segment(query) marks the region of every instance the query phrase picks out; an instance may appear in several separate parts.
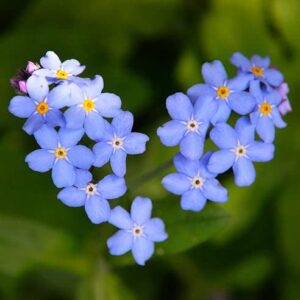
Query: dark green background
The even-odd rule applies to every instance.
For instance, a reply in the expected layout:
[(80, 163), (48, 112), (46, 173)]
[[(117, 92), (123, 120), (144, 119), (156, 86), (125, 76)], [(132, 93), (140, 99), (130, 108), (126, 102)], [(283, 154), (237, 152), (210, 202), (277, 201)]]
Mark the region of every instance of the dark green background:
[[(300, 0), (223, 0), (207, 1), (185, 0), (35, 0), (2, 0), (0, 11), (0, 90), (1, 98), (0, 119), (0, 182), (1, 186), (0, 217), (0, 299), (49, 300), (146, 300), (161, 299), (198, 300), (273, 299), (300, 300), (300, 182), (299, 103), (300, 45), (299, 28)], [(128, 194), (120, 200), (111, 202), (112, 206), (120, 203), (127, 208), (135, 195), (150, 196), (154, 201), (156, 215), (165, 219), (170, 238), (166, 243), (157, 244), (155, 257), (144, 267), (137, 267), (129, 254), (122, 257), (109, 257), (105, 241), (115, 230), (107, 224), (97, 226), (90, 224), (83, 209), (73, 209), (63, 206), (56, 198), (57, 189), (52, 184), (49, 174), (33, 173), (24, 162), (25, 155), (37, 147), (33, 139), (20, 130), (24, 121), (7, 114), (7, 106), (14, 92), (7, 82), (27, 60), (37, 61), (48, 50), (54, 50), (62, 59), (75, 58), (87, 66), (84, 76), (100, 74), (104, 77), (105, 90), (121, 95), (124, 108), (133, 112), (136, 120), (135, 130), (147, 133), (151, 137), (146, 154), (128, 158)], [(177, 91), (184, 91), (193, 84), (201, 81), (200, 70), (201, 62), (221, 59), (232, 76), (235, 70), (229, 63), (229, 58), (234, 51), (240, 51), (249, 56), (256, 53), (271, 56), (273, 63), (283, 72), (291, 90), (290, 97), (295, 112), (285, 117), (289, 127), (277, 131), (275, 159), (270, 163), (257, 165), (257, 181), (250, 188), (236, 188), (231, 176), (223, 176), (222, 183), (229, 189), (230, 201), (223, 205), (209, 204), (201, 213), (181, 212), (179, 205), (179, 198), (169, 194), (160, 186), (160, 178), (169, 171), (165, 170), (155, 178), (146, 182), (142, 175), (170, 159), (176, 150), (161, 146), (155, 133), (157, 127), (167, 120), (165, 97)], [(108, 168), (95, 171), (98, 178), (109, 172)]]

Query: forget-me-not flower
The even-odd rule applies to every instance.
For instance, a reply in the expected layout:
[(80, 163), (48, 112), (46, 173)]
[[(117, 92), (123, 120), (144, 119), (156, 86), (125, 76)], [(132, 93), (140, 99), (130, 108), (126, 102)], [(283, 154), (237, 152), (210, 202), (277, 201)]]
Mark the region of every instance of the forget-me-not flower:
[(119, 198), (124, 195), (127, 189), (124, 178), (113, 175), (107, 175), (96, 184), (92, 179), (92, 175), (89, 171), (77, 169), (76, 172), (76, 179), (74, 186), (65, 188), (59, 192), (58, 197), (65, 205), (72, 207), (79, 207), (84, 206), (87, 214), (92, 223), (98, 224), (107, 221), (110, 215), (110, 207), (107, 200)]
[(257, 101), (257, 106), (256, 110), (252, 113), (250, 115), (251, 122), (255, 125), (258, 134), (262, 140), (268, 143), (273, 143), (275, 136), (275, 126), (279, 128), (283, 128), (287, 125), (282, 119), (279, 111), (277, 106), (280, 105), (281, 99), (280, 94), (276, 91), (272, 91), (268, 93), (264, 93), (260, 88), (259, 84), (256, 80), (256, 82), (251, 82), (250, 87), (250, 92), (256, 97)]
[(133, 122), (133, 115), (129, 112), (125, 111), (120, 113), (113, 119), (111, 124), (105, 121), (105, 127), (104, 134), (100, 141), (94, 145), (93, 150), (95, 154), (95, 159), (94, 166), (101, 167), (109, 161), (113, 172), (118, 176), (123, 177), (126, 172), (126, 160), (127, 154), (140, 154), (145, 151), (146, 143), (149, 139), (147, 135), (140, 133), (132, 132)]
[(226, 71), (223, 65), (220, 61), (216, 60), (211, 63), (204, 63), (202, 67), (202, 75), (206, 84), (197, 84), (188, 89), (188, 94), (194, 101), (198, 101), (197, 99), (202, 96), (207, 95), (211, 96), (217, 104), (217, 110), (211, 121), (214, 125), (218, 122), (226, 122), (229, 117), (232, 110), (239, 114), (244, 115), (250, 113), (253, 109), (255, 105), (255, 99), (249, 93), (244, 91), (247, 86), (248, 80), (245, 75), (238, 75), (232, 79), (228, 79)]
[(130, 215), (126, 210), (119, 206), (113, 209), (110, 216), (109, 223), (121, 229), (107, 240), (107, 244), (111, 255), (121, 255), (131, 250), (134, 258), (138, 265), (143, 265), (154, 254), (154, 242), (161, 242), (167, 239), (168, 235), (165, 231), (165, 227), (163, 221), (158, 218), (151, 218), (152, 202), (149, 198), (136, 197), (132, 203)]
[(210, 139), (221, 149), (213, 153), (209, 159), (208, 164), (208, 171), (219, 174), (229, 170), (232, 166), (236, 185), (241, 186), (250, 186), (255, 180), (255, 170), (252, 162), (264, 162), (272, 160), (274, 155), (274, 145), (272, 144), (254, 140), (255, 134), (255, 128), (247, 117), (243, 117), (238, 120), (234, 129), (226, 123), (220, 123), (215, 126), (210, 133)]
[(85, 146), (76, 144), (81, 140), (84, 133), (83, 129), (75, 130), (61, 128), (58, 132), (54, 129), (44, 124), (39, 130), (34, 133), (34, 136), (41, 149), (36, 150), (27, 155), (25, 159), (31, 169), (40, 172), (46, 172), (52, 169), (52, 178), (55, 186), (60, 188), (62, 187), (71, 186), (75, 183), (76, 177), (76, 168), (85, 169), (89, 169), (94, 162), (94, 155), (92, 151)]
[(172, 119), (172, 120), (166, 123), (161, 127), (158, 128), (157, 133), (162, 143), (167, 146), (171, 147), (180, 144), (180, 152), (186, 157), (190, 159), (198, 159), (202, 156), (205, 137), (211, 119), (217, 108), (217, 103), (206, 96), (200, 99), (193, 105), (188, 96), (182, 93), (176, 93), (168, 97), (166, 101), (167, 110)]
[(30, 135), (40, 128), (41, 128), (44, 123), (52, 127), (59, 126), (65, 126), (64, 118), (62, 112), (52, 105), (55, 103), (55, 93), (53, 93), (53, 90), (49, 93), (48, 85), (45, 79), (41, 77), (33, 75), (27, 80), (26, 85), (26, 89), (29, 96), (16, 96), (11, 99), (9, 106), (9, 111), (14, 115), (21, 118), (28, 118), (23, 127), (23, 130), (30, 134)]
[(226, 202), (228, 200), (227, 191), (219, 182), (216, 178), (216, 174), (209, 172), (207, 168), (207, 163), (211, 155), (211, 152), (204, 154), (201, 160), (190, 160), (178, 153), (174, 158), (174, 163), (177, 173), (173, 173), (166, 176), (162, 179), (162, 184), (167, 190), (176, 195), (181, 195), (181, 205), (182, 209), (186, 210), (199, 211), (203, 209), (208, 199), (215, 202), (222, 203)]

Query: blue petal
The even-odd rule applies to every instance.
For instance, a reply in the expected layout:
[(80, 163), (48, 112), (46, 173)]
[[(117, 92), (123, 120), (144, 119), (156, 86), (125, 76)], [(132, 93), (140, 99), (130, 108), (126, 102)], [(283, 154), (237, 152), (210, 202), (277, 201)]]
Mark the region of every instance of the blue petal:
[(235, 126), (235, 130), (237, 134), (238, 138), (239, 141), (241, 145), (247, 145), (253, 141), (255, 136), (255, 127), (250, 121), (247, 117), (243, 117), (239, 118)]
[(217, 102), (212, 98), (207, 96), (203, 96), (205, 97), (199, 97), (194, 106), (194, 118), (199, 121), (204, 121), (202, 120), (210, 121), (213, 116), (216, 112), (218, 108)]
[(204, 142), (204, 137), (199, 135), (199, 134), (190, 132), (192, 133), (189, 133), (184, 137), (180, 143), (180, 152), (186, 157), (193, 160), (196, 159), (200, 159), (201, 155), (202, 157)]
[(242, 74), (235, 75), (237, 76), (229, 80), (228, 81), (228, 86), (230, 90), (231, 91), (235, 92), (236, 91), (243, 91), (248, 87), (249, 83), (252, 78), (252, 76), (251, 75), (242, 73)]
[(83, 72), (85, 68), (85, 66), (81, 66), (79, 61), (75, 59), (71, 59), (64, 61), (62, 64), (62, 69), (73, 75), (77, 75)]
[(115, 199), (120, 197), (124, 195), (125, 194), (127, 189), (126, 184), (124, 178), (113, 175), (106, 175), (97, 185), (97, 191), (100, 193), (102, 197), (109, 200), (110, 199)]
[(214, 126), (217, 123), (222, 122), (226, 122), (228, 119), (231, 113), (231, 110), (228, 105), (224, 100), (215, 100), (219, 102), (217, 102), (218, 107), (216, 112), (214, 116), (212, 117), (211, 122)]
[(208, 179), (210, 180), (206, 180), (203, 186), (202, 192), (205, 197), (210, 200), (216, 202), (222, 203), (227, 201), (228, 199), (228, 193), (226, 189), (222, 186), (220, 184), (216, 179)]
[(106, 142), (100, 142), (96, 144), (95, 144), (93, 148), (93, 151), (95, 155), (95, 159), (94, 166), (98, 167), (102, 167), (104, 165), (109, 161), (112, 154), (113, 149), (111, 145), (110, 145)]
[(247, 154), (252, 161), (261, 162), (266, 162), (272, 160), (274, 156), (274, 153), (275, 149), (273, 144), (269, 144), (261, 142), (253, 142), (247, 149)]
[(252, 184), (255, 180), (255, 170), (253, 164), (249, 159), (241, 157), (234, 163), (233, 168), (235, 183), (238, 186), (248, 186)]
[(88, 169), (93, 165), (95, 158), (93, 153), (90, 149), (85, 146), (81, 145), (77, 145), (73, 147), (68, 151), (68, 158), (72, 164), (73, 165), (78, 168), (83, 169)]
[(196, 84), (187, 90), (187, 93), (193, 102), (196, 102), (199, 97), (204, 96), (208, 96), (212, 98), (215, 96), (215, 91), (210, 85), (206, 84)]
[(179, 173), (182, 173), (190, 177), (195, 177), (198, 173), (200, 166), (199, 160), (191, 160), (186, 158), (180, 153), (179, 153), (175, 155), (174, 159), (174, 163), (175, 167)]
[(174, 173), (166, 176), (162, 179), (162, 184), (166, 190), (170, 191), (172, 193), (177, 195), (181, 195), (186, 191), (190, 189), (191, 185), (191, 180), (185, 175), (178, 173)]
[(131, 206), (131, 210), (130, 212), (132, 220), (138, 225), (142, 225), (150, 219), (151, 215), (152, 207), (152, 203), (150, 199), (137, 196), (133, 201)]
[(250, 69), (251, 65), (249, 59), (248, 60), (245, 56), (238, 52), (237, 52), (232, 55), (230, 61), (231, 59), (232, 64), (239, 68), (240, 68), (244, 71), (248, 71)]
[(260, 81), (258, 80), (252, 80), (250, 83), (249, 91), (251, 95), (253, 95), (256, 99), (257, 103), (261, 103), (263, 101), (264, 97), (263, 93), (260, 86)]
[(114, 127), (116, 135), (119, 137), (123, 137), (127, 135), (131, 132), (133, 125), (133, 115), (129, 111), (125, 111), (120, 113), (115, 117), (114, 118), (112, 122), (112, 126)]
[(168, 234), (165, 231), (165, 226), (162, 220), (158, 218), (153, 218), (151, 219), (145, 223), (144, 228), (144, 234), (146, 235), (147, 239), (151, 240), (153, 242), (161, 242), (167, 239), (168, 238)]
[(32, 75), (26, 82), (26, 86), (29, 96), (33, 99), (39, 102), (45, 99), (49, 91), (48, 84), (45, 78), (38, 76)]
[(206, 198), (204, 197), (199, 189), (192, 189), (194, 190), (190, 190), (184, 193), (181, 198), (181, 208), (184, 210), (199, 211), (203, 209), (206, 203)]
[(80, 207), (84, 205), (86, 200), (86, 194), (85, 192), (74, 187), (68, 187), (66, 188), (65, 188), (58, 193), (57, 198), (63, 202), (66, 205), (70, 207)]
[(130, 215), (125, 209), (119, 206), (118, 206), (111, 210), (111, 212), (110, 217), (108, 221), (111, 224), (121, 229), (125, 229), (128, 230), (132, 229), (133, 225)]
[(111, 168), (115, 175), (122, 177), (125, 175), (126, 171), (126, 152), (125, 152), (122, 150), (117, 150), (111, 155), (110, 160)]
[(103, 199), (102, 197), (96, 196), (95, 195), (88, 198), (85, 203), (85, 210), (91, 222), (95, 224), (100, 224), (100, 223), (108, 221), (108, 220), (110, 216), (110, 207), (107, 200)]
[(234, 163), (235, 159), (235, 156), (231, 151), (227, 150), (223, 150), (215, 152), (211, 155), (208, 165), (208, 170), (213, 173), (219, 174), (223, 173), (229, 169), (231, 168)]
[(217, 60), (216, 60), (211, 63), (204, 63), (202, 67), (202, 75), (204, 79), (205, 83), (207, 83), (215, 87), (222, 86), (227, 78), (227, 74), (225, 69), (221, 61)]
[(40, 59), (40, 63), (44, 68), (52, 70), (56, 70), (60, 69), (61, 65), (61, 62), (59, 58), (55, 52), (51, 51), (47, 51), (46, 55)]
[(158, 128), (157, 130), (157, 134), (159, 137), (161, 141), (161, 143), (167, 146), (171, 147), (176, 145), (180, 142), (183, 137), (186, 130), (186, 127), (180, 122), (175, 120), (171, 120), (163, 125), (163, 126)]
[(283, 120), (277, 108), (273, 108), (271, 113), (273, 121), (276, 127), (281, 128), (283, 128), (287, 126), (286, 122), (284, 121)]
[(257, 110), (250, 114), (250, 120), (253, 125), (256, 126), (257, 123), (260, 118), (260, 113), (258, 108)]
[(215, 145), (222, 149), (227, 149), (234, 148), (237, 144), (237, 136), (235, 131), (232, 127), (225, 123), (219, 123), (211, 130), (210, 135), (211, 140), (213, 141)]
[[(71, 106), (75, 105), (80, 104), (83, 102), (84, 98), (84, 96), (81, 89), (78, 85), (71, 82), (66, 82), (65, 84), (69, 89), (69, 97), (67, 106)], [(73, 80), (74, 82), (74, 77)]]
[(273, 91), (269, 93), (266, 97), (268, 102), (273, 105), (277, 105), (276, 106), (280, 104), (282, 98), (281, 98), (280, 94), (276, 91)]
[(41, 149), (39, 149), (32, 152), (26, 156), (25, 161), (29, 166), (32, 170), (39, 172), (45, 172), (49, 171), (52, 167), (54, 163), (55, 159), (53, 153), (49, 153), (47, 150)]
[(199, 162), (199, 167), (198, 174), (196, 175), (200, 175), (202, 177), (208, 179), (217, 177), (216, 176), (216, 174), (209, 171), (207, 167), (209, 160), (213, 152), (211, 151), (206, 153), (205, 153)]
[(265, 71), (265, 76), (268, 83), (276, 87), (280, 85), (283, 81), (283, 76), (278, 70), (274, 69), (269, 69)]
[(84, 133), (84, 130), (82, 129), (76, 129), (78, 130), (66, 128), (61, 128), (58, 133), (59, 139), (62, 146), (67, 148), (76, 145), (81, 139)]
[(87, 97), (87, 98), (94, 99), (101, 94), (102, 89), (103, 91), (104, 82), (103, 84), (103, 79), (100, 75), (96, 75), (91, 81), (91, 79), (87, 79), (83, 85), (81, 87)]
[(45, 123), (45, 119), (42, 115), (38, 114), (34, 114), (30, 116), (25, 123), (22, 128), (26, 133), (30, 135), (34, 133), (42, 127)]
[(60, 126), (58, 127), (64, 127), (65, 123), (64, 116), (62, 112), (56, 109), (51, 109), (53, 110), (48, 111), (46, 115), (46, 123), (52, 127)]
[(92, 112), (88, 114), (85, 119), (84, 126), (87, 136), (91, 139), (97, 141), (101, 139), (104, 133), (104, 120), (98, 113)]
[(34, 133), (34, 136), (37, 142), (40, 146), (41, 148), (48, 149), (53, 149), (57, 148), (59, 140), (58, 139), (58, 135), (55, 129), (52, 128), (46, 125), (43, 125), (41, 128)]
[(244, 115), (249, 113), (252, 112), (256, 105), (256, 101), (254, 97), (250, 94), (247, 92), (235, 92), (237, 93), (233, 93), (229, 96), (228, 103), (232, 110), (239, 114)]
[(88, 171), (86, 170), (76, 169), (76, 179), (74, 185), (77, 187), (81, 188), (85, 188), (88, 183), (92, 181), (92, 174)]
[(131, 250), (131, 249), (133, 245), (133, 238), (132, 234), (124, 230), (120, 230), (107, 240), (107, 245), (109, 249), (109, 251), (111, 255), (122, 255)]
[(257, 66), (263, 68), (268, 68), (270, 64), (270, 58), (268, 57), (262, 57), (258, 55), (253, 55), (251, 59), (251, 63), (255, 66)]
[(121, 101), (120, 97), (114, 94), (110, 93), (101, 93), (95, 100), (95, 104), (96, 108), (100, 115), (104, 116), (102, 117), (112, 118), (118, 115), (121, 111)]
[(186, 121), (190, 119), (193, 113), (193, 106), (190, 100), (185, 94), (181, 93), (175, 93), (167, 98), (166, 103), (166, 105), (168, 112), (172, 119), (184, 121)]
[(146, 143), (149, 139), (150, 138), (146, 135), (141, 133), (135, 133), (135, 132), (128, 135), (127, 135), (124, 141), (124, 145), (125, 151), (129, 154), (140, 154), (145, 152), (146, 148)]
[(74, 167), (64, 159), (60, 159), (53, 165), (52, 172), (52, 178), (54, 183), (56, 187), (60, 188), (64, 187), (71, 186), (75, 183), (76, 175)]
[(64, 114), (67, 128), (76, 129), (83, 128), (84, 121), (86, 116), (85, 112), (82, 108), (77, 106), (73, 106), (66, 110)]
[(32, 100), (28, 97), (22, 96), (16, 96), (11, 99), (8, 110), (9, 110), (9, 112), (18, 117), (22, 118), (26, 118), (30, 116), (35, 111), (36, 107), (36, 106)]
[(153, 242), (142, 237), (140, 237), (135, 240), (135, 241), (132, 248), (132, 253), (135, 260), (139, 265), (145, 265), (145, 262), (153, 255), (154, 251), (154, 244)]
[(274, 141), (275, 135), (275, 128), (271, 118), (270, 118), (267, 116), (263, 116), (258, 119), (256, 129), (258, 134), (264, 142), (268, 143), (272, 143)]

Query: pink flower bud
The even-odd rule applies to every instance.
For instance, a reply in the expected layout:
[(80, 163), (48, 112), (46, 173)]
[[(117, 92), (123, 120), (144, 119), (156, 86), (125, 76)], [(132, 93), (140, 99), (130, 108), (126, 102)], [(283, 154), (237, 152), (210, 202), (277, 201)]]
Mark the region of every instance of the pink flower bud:
[(19, 89), (21, 92), (26, 94), (27, 93), (26, 82), (25, 80), (22, 80), (18, 82), (19, 88)]
[(288, 112), (292, 111), (292, 108), (289, 100), (287, 96), (289, 92), (289, 88), (287, 83), (282, 83), (277, 89), (277, 90), (280, 95), (282, 99), (280, 105), (279, 103), (278, 109), (281, 115), (283, 116), (287, 114)]
[(30, 61), (29, 60), (26, 67), (26, 71), (30, 74), (31, 74), (35, 71), (41, 67), (37, 64)]

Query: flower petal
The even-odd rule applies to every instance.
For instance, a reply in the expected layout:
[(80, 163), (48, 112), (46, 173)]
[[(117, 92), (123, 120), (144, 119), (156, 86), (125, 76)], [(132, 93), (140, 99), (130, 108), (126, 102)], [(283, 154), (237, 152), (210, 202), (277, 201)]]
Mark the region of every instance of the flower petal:
[(132, 131), (133, 123), (133, 114), (128, 111), (124, 111), (120, 113), (115, 117), (113, 118), (112, 125), (115, 129), (115, 132), (118, 137), (123, 137), (127, 135)]
[(109, 200), (110, 199), (115, 199), (120, 197), (124, 195), (125, 194), (127, 189), (126, 184), (124, 178), (116, 176), (112, 174), (104, 177), (97, 185), (97, 190), (101, 195), (104, 198)]
[(218, 174), (224, 173), (226, 171), (231, 168), (234, 162), (235, 158), (235, 156), (231, 151), (227, 150), (222, 150), (220, 151), (214, 152), (211, 156), (208, 163), (208, 170), (213, 173)]
[(204, 197), (199, 189), (195, 189), (187, 191), (182, 195), (181, 200), (181, 208), (184, 210), (199, 211), (203, 209), (206, 203), (206, 198)]
[(274, 156), (274, 153), (275, 149), (273, 144), (271, 144), (260, 142), (253, 142), (247, 149), (247, 154), (252, 161), (261, 162), (266, 162), (272, 160)]
[(273, 86), (277, 87), (278, 86), (283, 82), (283, 76), (278, 70), (274, 69), (269, 69), (265, 71), (265, 75), (267, 82)]
[(92, 181), (92, 174), (88, 171), (86, 170), (76, 169), (76, 179), (74, 185), (77, 187), (81, 188), (85, 188), (88, 183)]
[(113, 150), (112, 146), (106, 142), (98, 142), (98, 143), (94, 145), (93, 150), (95, 157), (94, 166), (98, 167), (102, 167), (104, 165), (109, 161), (112, 154)]
[(59, 188), (71, 186), (75, 183), (76, 175), (74, 167), (64, 159), (60, 159), (55, 163), (54, 164), (52, 170), (52, 178), (55, 185), (55, 186)]
[(8, 109), (10, 113), (20, 118), (26, 118), (33, 114), (36, 109), (36, 105), (34, 103), (29, 97), (21, 96), (16, 96), (11, 99)]
[(218, 180), (214, 179), (208, 179), (210, 180), (206, 180), (203, 186), (202, 192), (205, 197), (210, 200), (216, 202), (223, 203), (227, 201), (228, 199), (228, 193), (226, 189), (220, 184)]
[(217, 102), (218, 107), (216, 112), (212, 118), (211, 121), (212, 124), (214, 125), (218, 123), (225, 122), (227, 121), (231, 113), (231, 110), (227, 103), (223, 100), (215, 100), (219, 102)]
[(56, 70), (60, 69), (61, 65), (61, 62), (59, 58), (56, 53), (52, 51), (48, 51), (45, 56), (40, 59), (40, 63), (44, 68), (52, 70)]
[(228, 81), (228, 86), (230, 90), (231, 91), (235, 92), (239, 91), (243, 91), (248, 87), (249, 83), (249, 82), (252, 78), (252, 76), (248, 74), (240, 73), (242, 74), (238, 74), (233, 78), (229, 80)]
[(50, 153), (46, 150), (42, 149), (39, 149), (32, 152), (26, 156), (25, 161), (29, 166), (32, 170), (39, 172), (45, 172), (49, 171), (52, 167), (54, 163), (55, 158), (53, 154), (54, 153)]
[(286, 122), (283, 120), (277, 108), (273, 108), (272, 111), (272, 118), (274, 123), (276, 127), (281, 128), (283, 128), (287, 126)]
[(85, 210), (91, 222), (95, 224), (100, 224), (100, 223), (108, 221), (108, 220), (110, 216), (110, 207), (108, 201), (102, 198), (103, 197), (95, 196), (95, 195), (88, 198), (85, 203)]
[(264, 142), (268, 143), (272, 143), (274, 141), (275, 137), (275, 128), (271, 118), (270, 118), (267, 116), (263, 116), (258, 119), (256, 129), (258, 134)]
[(96, 141), (100, 140), (103, 136), (104, 132), (104, 120), (99, 114), (95, 112), (92, 112), (88, 114), (85, 119), (84, 126), (87, 136), (91, 139)]
[(82, 108), (77, 106), (74, 106), (69, 108), (65, 111), (64, 115), (66, 122), (66, 127), (72, 129), (76, 129), (83, 128), (83, 126), (86, 114)]
[(198, 172), (200, 167), (200, 163), (199, 160), (191, 160), (185, 157), (180, 153), (179, 153), (175, 155), (174, 159), (174, 163), (175, 167), (179, 173), (182, 173), (190, 177), (194, 177), (196, 176)]
[(81, 145), (77, 145), (73, 147), (68, 151), (68, 157), (73, 166), (74, 166), (81, 169), (88, 169), (93, 165), (95, 158), (95, 157), (93, 153), (90, 149), (85, 146)]
[(147, 239), (151, 240), (153, 242), (161, 242), (167, 239), (168, 238), (168, 234), (165, 231), (165, 225), (163, 221), (161, 219), (157, 218), (153, 218), (151, 219), (145, 223), (144, 228), (144, 234), (146, 235)]
[(77, 75), (83, 72), (85, 68), (85, 66), (81, 66), (79, 61), (75, 59), (71, 59), (64, 61), (62, 64), (62, 69), (73, 75)]
[(55, 129), (52, 128), (46, 125), (43, 125), (41, 128), (34, 133), (34, 136), (37, 142), (41, 148), (48, 149), (52, 149), (50, 150), (57, 148), (59, 140), (58, 139), (58, 135)]
[(167, 98), (166, 103), (166, 105), (168, 112), (172, 119), (177, 120), (185, 121), (190, 119), (193, 113), (193, 106), (190, 100), (185, 94), (181, 93), (175, 93)]
[(208, 96), (212, 98), (214, 98), (215, 94), (215, 90), (208, 84), (196, 84), (187, 90), (187, 93), (190, 98), (193, 102), (196, 102), (198, 98), (204, 96)]
[(107, 240), (107, 245), (109, 249), (110, 254), (113, 255), (122, 255), (131, 250), (131, 249), (133, 245), (133, 238), (132, 234), (124, 230), (120, 230), (117, 232)]
[(111, 168), (115, 175), (122, 177), (126, 174), (126, 159), (127, 153), (122, 150), (117, 150), (111, 155), (110, 160)]
[(225, 69), (221, 61), (217, 60), (214, 61), (210, 63), (204, 63), (202, 66), (202, 75), (204, 79), (205, 83), (207, 83), (215, 87), (223, 85), (225, 81), (227, 78), (227, 74)]
[(146, 148), (146, 143), (149, 139), (150, 138), (146, 135), (141, 133), (135, 133), (135, 132), (128, 135), (127, 135), (124, 141), (124, 147), (127, 153), (130, 154), (140, 154), (145, 152)]
[(258, 55), (253, 55), (251, 59), (251, 63), (256, 66), (264, 68), (268, 68), (270, 64), (270, 58), (266, 56), (267, 57), (262, 57)]
[(259, 80), (252, 80), (250, 83), (249, 91), (251, 95), (253, 95), (256, 99), (257, 103), (259, 103), (263, 102), (264, 98), (264, 97), (263, 93), (261, 89), (260, 82)]
[(138, 265), (145, 265), (145, 262), (153, 255), (154, 251), (154, 244), (153, 242), (142, 237), (138, 237), (133, 244), (132, 251), (133, 256)]
[(114, 94), (110, 93), (102, 93), (96, 98), (95, 105), (97, 110), (101, 116), (109, 118), (112, 118), (118, 115), (121, 111), (121, 101), (120, 97)]
[(222, 149), (227, 149), (234, 148), (237, 144), (237, 136), (235, 131), (232, 127), (225, 123), (219, 123), (211, 130), (210, 135), (211, 140), (213, 141), (215, 145)]
[(46, 115), (46, 122), (49, 126), (54, 127), (58, 126), (63, 127), (65, 126), (65, 121), (63, 113), (59, 110), (55, 109), (51, 109), (53, 110), (48, 111)]
[(249, 159), (245, 158), (241, 157), (243, 158), (240, 158), (234, 163), (233, 168), (235, 183), (238, 186), (248, 186), (252, 184), (255, 180), (255, 175), (256, 177), (255, 170), (253, 164)]
[(49, 91), (48, 84), (45, 78), (43, 77), (32, 75), (26, 82), (26, 86), (28, 93), (30, 97), (31, 98), (39, 102), (45, 99)]
[(251, 65), (249, 59), (247, 58), (242, 54), (238, 52), (237, 52), (232, 55), (230, 61), (231, 59), (232, 64), (239, 68), (240, 68), (244, 71), (248, 71), (250, 69)]
[(111, 212), (110, 217), (108, 221), (111, 224), (121, 229), (125, 229), (128, 230), (132, 228), (133, 227), (133, 223), (131, 219), (130, 215), (125, 209), (120, 206), (118, 206), (111, 210)]
[(101, 92), (103, 89), (104, 84), (103, 79), (100, 75), (96, 75), (91, 81), (91, 79), (87, 79), (87, 81), (81, 87), (87, 97), (87, 98), (94, 99), (101, 94)]
[(173, 173), (166, 176), (162, 179), (162, 184), (166, 190), (170, 191), (172, 193), (177, 195), (181, 195), (186, 191), (190, 189), (191, 185), (191, 180), (185, 175), (178, 173)]
[(186, 127), (180, 122), (176, 120), (171, 120), (163, 125), (163, 126), (158, 128), (157, 130), (157, 134), (159, 137), (163, 145), (171, 147), (177, 145), (183, 137), (186, 130)]
[(77, 129), (61, 128), (58, 133), (59, 139), (60, 142), (62, 146), (67, 148), (76, 145), (81, 139), (84, 133), (84, 130), (82, 129)]
[(238, 119), (235, 126), (235, 130), (237, 134), (238, 139), (241, 145), (247, 145), (251, 143), (254, 139), (255, 135), (255, 127), (250, 121), (248, 117), (242, 117)]
[(74, 187), (68, 187), (66, 188), (65, 188), (58, 193), (57, 198), (63, 202), (66, 205), (70, 207), (80, 207), (84, 205), (86, 200), (86, 194), (85, 192)]
[(142, 225), (150, 219), (151, 215), (152, 207), (152, 203), (150, 199), (137, 196), (132, 202), (130, 214), (131, 214), (131, 219), (138, 225)]
[(41, 128), (45, 123), (45, 119), (42, 115), (38, 114), (33, 114), (28, 118), (22, 128), (27, 134), (31, 135)]
[(204, 137), (196, 133), (189, 133), (181, 140), (180, 145), (180, 152), (186, 157), (193, 160), (196, 159), (200, 159), (203, 153), (204, 139)]
[(199, 121), (204, 121), (202, 120), (210, 121), (213, 116), (217, 111), (218, 107), (217, 102), (212, 98), (208, 96), (204, 96), (198, 98), (194, 105), (194, 118)]
[(250, 94), (247, 92), (242, 92), (244, 91), (240, 92), (232, 93), (229, 97), (228, 103), (232, 110), (239, 114), (244, 115), (249, 113), (252, 112), (256, 105), (256, 101), (254, 97)]

